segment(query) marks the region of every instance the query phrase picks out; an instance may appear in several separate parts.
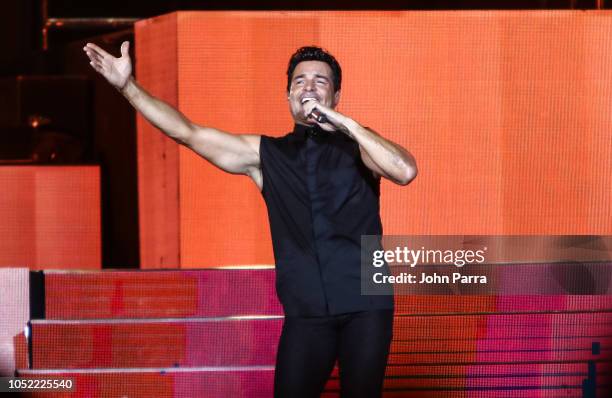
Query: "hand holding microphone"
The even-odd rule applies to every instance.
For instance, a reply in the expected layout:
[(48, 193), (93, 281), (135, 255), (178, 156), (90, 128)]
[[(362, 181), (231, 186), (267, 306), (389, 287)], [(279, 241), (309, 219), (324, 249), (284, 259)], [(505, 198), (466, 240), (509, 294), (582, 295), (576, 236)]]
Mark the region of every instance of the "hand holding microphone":
[(313, 118), (319, 123), (328, 123), (328, 120), (326, 116), (318, 111), (317, 109), (313, 109), (310, 114), (309, 116)]
[[(309, 114), (308, 113), (307, 117), (315, 119), (318, 123), (328, 123), (328, 120), (326, 116), (317, 109), (313, 108)], [(316, 98), (305, 98), (301, 100), (303, 104), (307, 102), (307, 101), (311, 101), (318, 102)]]

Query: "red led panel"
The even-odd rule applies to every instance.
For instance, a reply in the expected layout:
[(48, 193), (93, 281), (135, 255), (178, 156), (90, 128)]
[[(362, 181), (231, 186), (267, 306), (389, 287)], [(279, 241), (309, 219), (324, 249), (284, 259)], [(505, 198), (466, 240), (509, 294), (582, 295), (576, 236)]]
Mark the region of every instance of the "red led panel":
[(100, 181), (99, 166), (0, 166), (0, 185), (2, 192), (0, 199), (0, 266), (25, 266), (31, 269), (48, 269), (52, 268), (73, 269), (99, 269), (101, 265)]

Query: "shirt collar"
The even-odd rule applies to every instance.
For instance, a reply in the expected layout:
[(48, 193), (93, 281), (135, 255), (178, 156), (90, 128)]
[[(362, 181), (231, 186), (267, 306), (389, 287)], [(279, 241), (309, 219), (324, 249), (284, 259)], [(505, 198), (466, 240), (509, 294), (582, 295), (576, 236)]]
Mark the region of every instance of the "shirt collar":
[(329, 137), (331, 133), (325, 130), (318, 126), (319, 125), (308, 126), (296, 123), (294, 126), (293, 133), (298, 137), (304, 139), (308, 138), (308, 137), (320, 139)]

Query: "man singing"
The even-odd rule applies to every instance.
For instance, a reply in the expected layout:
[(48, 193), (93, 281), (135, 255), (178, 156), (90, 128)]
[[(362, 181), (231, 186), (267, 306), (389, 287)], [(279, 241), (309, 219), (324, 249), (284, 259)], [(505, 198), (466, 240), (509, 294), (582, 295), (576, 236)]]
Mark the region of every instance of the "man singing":
[(191, 149), (219, 168), (230, 173), (248, 175), (261, 191), (267, 206), (276, 265), (276, 288), (285, 316), (277, 353), (274, 388), (275, 397), (317, 397), (321, 394), (337, 359), (340, 376), (341, 397), (380, 397), (392, 335), (394, 301), (392, 295), (361, 295), (361, 235), (382, 235), (379, 207), (380, 178), (384, 177), (397, 184), (406, 185), (415, 178), (417, 171), (414, 159), (408, 151), (335, 110), (340, 99), (342, 74), (340, 66), (332, 55), (318, 47), (302, 47), (291, 56), (287, 72), (287, 100), (295, 124), (291, 133), (279, 138), (262, 135), (233, 134), (193, 123), (177, 110), (146, 92), (133, 78), (128, 41), (121, 45), (121, 57), (117, 59), (93, 43), (88, 43), (84, 48), (92, 67), (118, 89), (145, 118), (168, 136)]

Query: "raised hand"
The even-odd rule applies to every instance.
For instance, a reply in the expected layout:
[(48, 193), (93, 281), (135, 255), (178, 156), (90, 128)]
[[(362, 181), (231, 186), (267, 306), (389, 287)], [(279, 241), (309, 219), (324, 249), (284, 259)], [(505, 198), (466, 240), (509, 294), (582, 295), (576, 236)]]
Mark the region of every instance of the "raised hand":
[[(304, 101), (304, 112), (308, 120), (314, 121), (318, 125), (324, 130), (328, 131), (332, 131), (337, 130), (345, 131), (343, 124), (345, 119), (343, 115), (333, 109), (322, 104), (315, 100)], [(313, 110), (316, 109), (320, 115), (321, 114), (325, 116), (326, 120), (324, 123), (319, 123), (313, 115)]]
[(111, 84), (120, 90), (124, 88), (128, 81), (132, 73), (132, 65), (129, 53), (129, 41), (124, 41), (121, 46), (121, 58), (114, 57), (98, 46), (92, 43), (87, 43), (83, 49), (89, 58), (91, 67), (99, 73)]

